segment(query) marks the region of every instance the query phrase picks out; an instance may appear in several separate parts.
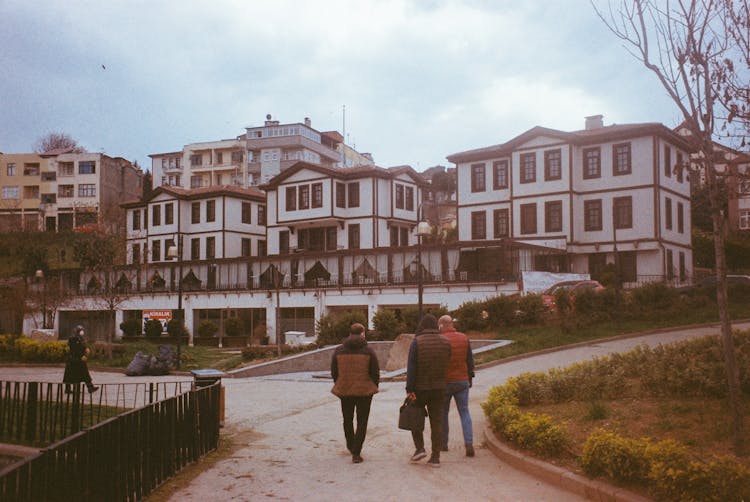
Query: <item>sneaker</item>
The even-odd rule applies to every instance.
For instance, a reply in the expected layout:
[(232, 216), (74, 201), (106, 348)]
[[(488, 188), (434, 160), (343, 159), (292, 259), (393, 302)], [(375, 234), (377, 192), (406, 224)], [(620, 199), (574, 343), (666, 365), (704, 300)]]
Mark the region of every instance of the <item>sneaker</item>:
[(93, 385), (87, 388), (89, 393), (94, 393), (99, 390), (99, 386), (95, 386)]
[(472, 444), (466, 444), (466, 456), (469, 457), (473, 457), (475, 456), (475, 452)]
[(358, 454), (353, 454), (352, 457), (352, 462), (355, 463), (361, 463), (363, 462), (363, 458)]
[(431, 457), (428, 462), (429, 467), (438, 468), (440, 467), (440, 462), (439, 458), (435, 457)]
[(446, 446), (442, 446), (441, 448), (441, 452), (445, 452), (449, 451), (447, 444)]
[(412, 457), (411, 456), (410, 462), (417, 462), (426, 457), (427, 455), (425, 450), (423, 449), (420, 449), (416, 450)]

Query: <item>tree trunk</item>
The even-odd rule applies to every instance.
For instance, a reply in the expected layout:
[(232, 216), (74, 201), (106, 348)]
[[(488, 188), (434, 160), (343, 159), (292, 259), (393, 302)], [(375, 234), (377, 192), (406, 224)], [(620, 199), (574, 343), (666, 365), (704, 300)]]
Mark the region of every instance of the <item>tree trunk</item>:
[(738, 455), (744, 455), (745, 449), (742, 404), (742, 394), (732, 332), (731, 320), (729, 313), (726, 274), (727, 270), (724, 235), (724, 217), (720, 202), (721, 198), (713, 165), (709, 165), (706, 170), (707, 181), (709, 189), (713, 229), (717, 284), (716, 291), (721, 330), (721, 340), (728, 386), (728, 397), (730, 410), (732, 417), (732, 434), (734, 451)]

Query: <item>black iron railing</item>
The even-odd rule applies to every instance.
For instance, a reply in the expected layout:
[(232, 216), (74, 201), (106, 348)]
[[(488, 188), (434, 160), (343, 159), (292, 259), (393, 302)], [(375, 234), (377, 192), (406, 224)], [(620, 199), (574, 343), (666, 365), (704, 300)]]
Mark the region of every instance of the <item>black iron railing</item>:
[(220, 410), (220, 382), (210, 386), (189, 390), (178, 395), (128, 411), (82, 430), (43, 449), (39, 452), (0, 471), (0, 500), (17, 501), (130, 501), (141, 500), (156, 487), (182, 468), (218, 447)]

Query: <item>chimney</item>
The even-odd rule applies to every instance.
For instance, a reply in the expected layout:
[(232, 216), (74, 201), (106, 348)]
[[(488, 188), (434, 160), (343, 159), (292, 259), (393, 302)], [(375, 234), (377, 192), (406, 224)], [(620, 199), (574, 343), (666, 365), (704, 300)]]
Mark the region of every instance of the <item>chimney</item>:
[(585, 129), (588, 130), (598, 129), (604, 127), (603, 122), (603, 115), (594, 115), (585, 117)]
[(305, 117), (304, 120), (304, 125), (309, 128), (311, 128), (311, 121), (309, 117)]

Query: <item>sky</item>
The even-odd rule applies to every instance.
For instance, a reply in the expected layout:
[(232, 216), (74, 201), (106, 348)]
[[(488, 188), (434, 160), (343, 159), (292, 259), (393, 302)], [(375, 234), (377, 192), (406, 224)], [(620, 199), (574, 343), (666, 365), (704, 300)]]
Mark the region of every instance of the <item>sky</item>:
[(37, 139), (50, 132), (67, 132), (89, 151), (136, 160), (144, 169), (152, 166), (148, 154), (178, 151), (188, 143), (233, 138), (245, 132), (245, 128), (262, 125), (268, 113), (282, 123), (302, 122), (308, 116), (316, 130), (345, 132), (347, 143), (360, 152), (370, 152), (378, 166), (412, 165), (418, 172), (439, 164), (449, 166), (447, 155), (506, 142), (535, 125), (570, 131), (584, 128), (584, 116), (603, 114), (605, 123), (660, 122), (672, 128), (680, 122), (680, 114), (653, 75), (631, 56), (597, 16), (589, 0), (468, 0), (464, 1), (354, 0), (298, 1), (276, 0), (146, 1), (0, 0), (0, 153), (30, 152)]

